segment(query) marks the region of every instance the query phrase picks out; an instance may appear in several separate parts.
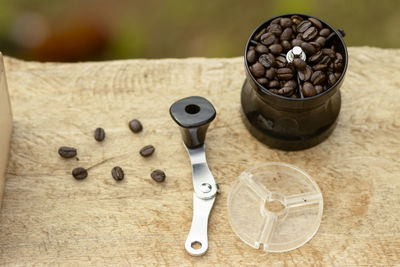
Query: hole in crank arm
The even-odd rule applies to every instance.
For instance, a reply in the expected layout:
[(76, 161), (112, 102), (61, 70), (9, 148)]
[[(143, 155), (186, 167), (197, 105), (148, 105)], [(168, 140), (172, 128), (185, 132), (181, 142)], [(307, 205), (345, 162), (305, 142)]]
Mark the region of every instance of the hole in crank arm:
[(193, 256), (200, 256), (206, 253), (208, 246), (208, 219), (215, 200), (215, 196), (210, 199), (200, 199), (194, 192), (193, 197), (193, 217), (191, 227), (189, 234), (185, 243), (185, 248), (188, 253)]

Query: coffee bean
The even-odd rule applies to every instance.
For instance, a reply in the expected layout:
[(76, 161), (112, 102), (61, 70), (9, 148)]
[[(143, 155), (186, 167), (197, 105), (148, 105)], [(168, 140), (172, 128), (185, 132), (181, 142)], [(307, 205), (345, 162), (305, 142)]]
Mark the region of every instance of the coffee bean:
[(323, 47), (325, 45), (326, 41), (326, 39), (324, 37), (320, 36), (316, 38), (315, 41), (317, 43), (321, 46), (319, 47)]
[(77, 155), (77, 151), (76, 148), (64, 146), (63, 146), (58, 149), (58, 151), (59, 155), (64, 158), (72, 158), (76, 156)]
[(326, 79), (326, 75), (321, 71), (317, 71), (313, 73), (311, 77), (311, 82), (315, 85), (321, 85)]
[(318, 32), (318, 31), (315, 27), (311, 27), (309, 28), (304, 32), (302, 36), (305, 41), (309, 41), (313, 39), (317, 36)]
[(293, 65), (296, 69), (300, 70), (304, 70), (305, 69), (307, 65), (305, 61), (299, 58), (295, 58), (292, 63), (293, 63)]
[(255, 35), (254, 40), (256, 41), (260, 41), (262, 35), (266, 33), (266, 29), (264, 27), (260, 32)]
[[(268, 68), (272, 67), (275, 63), (275, 57), (270, 53), (268, 54), (264, 54), (259, 57), (259, 63), (263, 64), (260, 66)], [(263, 72), (259, 77), (263, 76), (265, 72), (265, 69), (263, 68)], [(258, 72), (261, 73), (261, 70)], [(257, 68), (259, 68), (258, 65)]]
[(325, 48), (321, 49), (321, 50), (324, 55), (327, 55), (331, 58), (335, 58), (335, 53), (333, 49), (328, 48)]
[(292, 17), (291, 15), (291, 20), (294, 24), (298, 25), (299, 24), (303, 21), (303, 18), (297, 15), (293, 15)]
[(255, 47), (253, 46), (249, 46), (249, 49), (248, 50), (250, 51), (255, 49)]
[(94, 133), (94, 137), (96, 141), (100, 142), (104, 140), (105, 138), (105, 133), (104, 129), (99, 127), (98, 129), (97, 127)]
[(281, 17), (277, 17), (279, 18), (276, 18), (269, 23), (271, 24), (280, 24), (280, 22), (282, 18)]
[(281, 68), (279, 69), (278, 69), (276, 73), (277, 73), (277, 77), (281, 80), (289, 80), (293, 78), (293, 73), (291, 69), (289, 68)]
[(257, 79), (256, 79), (258, 83), (260, 83), (262, 85), (266, 86), (268, 83), (268, 79), (266, 78), (259, 78)]
[(306, 97), (311, 97), (316, 95), (317, 93), (314, 86), (310, 82), (306, 82), (303, 84), (302, 91), (303, 95)]
[(276, 39), (277, 39), (275, 35), (273, 33), (269, 32), (268, 32), (264, 34), (263, 34), (260, 39), (262, 44), (267, 45), (267, 46), (273, 44)]
[(318, 94), (322, 93), (324, 90), (323, 86), (319, 85), (317, 85), (316, 84), (315, 89), (317, 93)]
[(296, 82), (293, 80), (288, 80), (290, 81), (286, 81), (283, 86), (284, 87), (290, 87), (294, 89), (297, 87), (297, 82)]
[(302, 33), (298, 33), (296, 36), (296, 39), (302, 40), (303, 42), (303, 38)]
[(129, 127), (132, 132), (137, 133), (141, 132), (143, 128), (143, 127), (140, 121), (136, 119), (134, 119), (129, 122)]
[(297, 28), (297, 32), (302, 33), (304, 32), (312, 26), (312, 24), (309, 20), (305, 20), (303, 21), (299, 24), (298, 24)]
[(273, 68), (268, 69), (266, 71), (266, 75), (265, 75), (267, 79), (272, 80), (275, 78), (275, 69)]
[(282, 51), (283, 49), (281, 45), (279, 44), (273, 44), (269, 46), (269, 50), (270, 50), (272, 54), (277, 55), (279, 55)]
[(314, 41), (308, 43), (310, 44), (314, 47), (316, 51), (319, 51), (321, 47), (322, 46), (318, 43)]
[(252, 64), (256, 62), (257, 60), (257, 55), (255, 50), (250, 50), (247, 52), (247, 56), (246, 58), (248, 62), (248, 63)]
[(317, 19), (313, 18), (308, 18), (308, 20), (312, 22), (312, 24), (318, 28), (318, 29), (322, 29), (323, 27), (322, 23)]
[(330, 56), (325, 56), (320, 60), (319, 64), (324, 64), (329, 65), (331, 61), (332, 60), (328, 57)]
[(339, 53), (337, 53), (339, 52), (335, 53), (336, 59), (340, 60), (341, 62), (343, 60), (343, 56)]
[(111, 172), (112, 173), (112, 177), (117, 181), (120, 181), (124, 179), (124, 173), (122, 169), (118, 166), (117, 166), (113, 168)]
[(290, 40), (292, 36), (293, 32), (292, 28), (285, 28), (280, 37), (281, 40)]
[(269, 88), (279, 88), (280, 86), (280, 85), (279, 81), (275, 80), (273, 80), (269, 82), (268, 87)]
[(328, 77), (328, 82), (329, 86), (331, 86), (335, 84), (336, 80), (336, 78), (334, 74), (332, 73), (330, 73)]
[(305, 69), (306, 70), (300, 71), (298, 73), (299, 79), (302, 81), (307, 81), (311, 78), (312, 74), (312, 70), (310, 66), (307, 65)]
[(88, 175), (88, 173), (86, 169), (81, 167), (76, 167), (78, 168), (73, 169), (72, 174), (75, 179), (80, 180), (85, 179)]
[(281, 42), (281, 44), (283, 48), (285, 51), (289, 51), (292, 47), (289, 41), (287, 40), (285, 40)]
[(159, 182), (164, 182), (166, 177), (165, 173), (161, 170), (155, 170), (151, 173), (151, 177), (154, 181)]
[(319, 31), (319, 35), (324, 37), (328, 37), (330, 33), (330, 29), (326, 28), (324, 28)]
[(150, 145), (148, 145), (144, 147), (140, 150), (140, 155), (144, 157), (148, 157), (152, 155), (153, 154), (155, 150), (154, 146)]
[(281, 18), (280, 23), (281, 27), (284, 28), (290, 27), (292, 26), (292, 22), (290, 18)]
[(338, 80), (340, 78), (341, 74), (340, 72), (335, 72), (334, 74), (336, 79)]
[(315, 65), (312, 67), (313, 71), (318, 71), (318, 70), (322, 71), (326, 71), (328, 69), (328, 65), (324, 64), (318, 64), (316, 65)]
[(275, 34), (277, 36), (281, 35), (282, 31), (282, 29), (280, 25), (278, 24), (271, 24), (268, 28), (267, 26), (267, 30), (271, 33)]
[(308, 56), (315, 54), (317, 50), (316, 50), (314, 46), (309, 43), (305, 42), (302, 42), (300, 46), (302, 49), (306, 54)]
[(268, 47), (262, 44), (258, 44), (255, 48), (255, 51), (260, 54), (268, 53), (269, 51)]
[(304, 42), (301, 40), (297, 39), (293, 39), (291, 42), (292, 47), (298, 46), (302, 46), (300, 45)]
[(275, 64), (278, 68), (282, 68), (285, 67), (287, 62), (285, 57), (281, 56), (278, 56), (276, 59)]
[(287, 96), (291, 96), (293, 94), (294, 90), (294, 88), (290, 87), (282, 87), (282, 88), (278, 90), (278, 94), (280, 95)]
[(342, 62), (343, 61), (339, 59), (335, 59), (334, 64), (334, 70), (337, 72), (339, 72), (343, 70), (344, 66)]
[(250, 69), (250, 70), (252, 74), (256, 77), (262, 77), (265, 73), (265, 69), (263, 65), (258, 62), (257, 62), (248, 68)]
[(323, 53), (320, 51), (319, 51), (312, 56), (308, 58), (308, 62), (312, 64), (315, 64), (319, 62), (323, 57)]

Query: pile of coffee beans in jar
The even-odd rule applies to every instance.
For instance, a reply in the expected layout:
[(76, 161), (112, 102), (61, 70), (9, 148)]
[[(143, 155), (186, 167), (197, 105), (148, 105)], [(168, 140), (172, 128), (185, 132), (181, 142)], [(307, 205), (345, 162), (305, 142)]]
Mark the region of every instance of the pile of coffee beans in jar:
[[(246, 57), (250, 71), (259, 84), (271, 92), (278, 95), (294, 98), (302, 98), (311, 97), (321, 93), (327, 90), (333, 86), (342, 74), (344, 67), (344, 55), (336, 50), (335, 45), (329, 45), (329, 41), (336, 33), (333, 32), (317, 19), (312, 17), (306, 18), (296, 15), (288, 17), (279, 17), (271, 21), (272, 22), (255, 34), (249, 45)], [(295, 56), (292, 60), (288, 62), (287, 57), (287, 53), (292, 53), (292, 49), (296, 48), (305, 55), (305, 59), (299, 56)]]

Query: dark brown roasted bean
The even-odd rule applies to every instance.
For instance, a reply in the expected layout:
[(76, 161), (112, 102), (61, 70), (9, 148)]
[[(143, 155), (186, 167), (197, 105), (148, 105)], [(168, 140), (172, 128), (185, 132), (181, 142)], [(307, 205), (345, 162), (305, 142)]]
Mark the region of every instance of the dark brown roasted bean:
[[(259, 57), (259, 63), (261, 63), (264, 67), (268, 68), (272, 67), (275, 63), (275, 57), (270, 53), (268, 54), (264, 54)], [(264, 75), (265, 71), (266, 70), (262, 70), (262, 74), (260, 69), (258, 73), (262, 75), (258, 76), (256, 77), (260, 77)], [(256, 67), (259, 68), (259, 66)]]
[(287, 62), (285, 57), (281, 56), (279, 56), (276, 58), (275, 65), (278, 67), (276, 68), (281, 68), (285, 67)]
[(318, 34), (318, 31), (316, 27), (311, 27), (307, 29), (302, 35), (302, 36), (305, 41), (309, 41), (314, 39)]
[(96, 141), (100, 142), (104, 140), (105, 138), (105, 133), (104, 129), (99, 127), (98, 129), (97, 127), (94, 133), (94, 137)]
[(293, 66), (298, 70), (303, 70), (305, 69), (307, 65), (305, 61), (299, 58), (295, 58), (292, 63), (293, 63)]
[(283, 80), (289, 80), (293, 78), (293, 71), (289, 68), (281, 68), (276, 71), (276, 76), (277, 74), (278, 79)]
[(308, 20), (312, 22), (314, 26), (315, 26), (319, 29), (322, 29), (323, 27), (322, 23), (317, 19), (313, 18), (308, 18)]
[(265, 69), (263, 65), (261, 63), (257, 62), (256, 63), (250, 66), (249, 68), (252, 74), (256, 77), (262, 77), (265, 73)]
[(317, 71), (313, 73), (311, 77), (311, 82), (315, 85), (322, 85), (322, 84), (326, 79), (326, 75), (321, 71)]
[(328, 65), (324, 64), (318, 64), (316, 65), (315, 65), (312, 67), (313, 71), (318, 71), (318, 70), (322, 71), (326, 71), (328, 69)]
[(314, 86), (309, 82), (305, 82), (302, 87), (302, 92), (305, 97), (311, 97), (316, 95), (317, 93)]
[(73, 169), (72, 174), (75, 179), (80, 180), (85, 179), (88, 175), (88, 173), (86, 169), (81, 167), (76, 167), (78, 168)]
[(61, 157), (66, 158), (72, 158), (76, 156), (77, 155), (77, 151), (76, 148), (64, 146), (63, 146), (59, 148), (58, 152)]
[(266, 33), (266, 29), (264, 27), (260, 32), (255, 35), (254, 40), (256, 41), (260, 41), (262, 35)]
[(317, 50), (316, 50), (314, 46), (309, 43), (305, 42), (304, 41), (301, 45), (301, 47), (308, 57), (309, 56), (310, 56), (316, 53)]
[(320, 51), (319, 51), (313, 55), (312, 56), (308, 58), (308, 62), (312, 64), (315, 64), (319, 62), (323, 57), (323, 53)]
[(283, 46), (284, 51), (289, 51), (292, 47), (289, 41), (287, 40), (285, 40), (281, 42), (282, 48)]
[(269, 82), (268, 87), (269, 88), (279, 88), (280, 84), (279, 81), (275, 80), (273, 80)]
[(129, 122), (129, 128), (130, 128), (132, 132), (137, 133), (141, 132), (143, 129), (143, 127), (140, 121), (136, 119), (134, 119)]
[(155, 181), (161, 183), (159, 182), (164, 182), (166, 178), (166, 177), (165, 173), (161, 170), (154, 170), (151, 174), (151, 178)]
[(276, 39), (277, 39), (275, 35), (273, 33), (269, 32), (268, 32), (264, 34), (263, 34), (260, 39), (261, 43), (268, 46), (269, 45), (273, 44)]
[(152, 155), (153, 154), (155, 150), (154, 146), (150, 145), (148, 145), (144, 147), (140, 150), (140, 155), (144, 157), (148, 157)]
[(304, 32), (312, 26), (312, 24), (309, 20), (306, 20), (302, 21), (302, 22), (298, 24), (297, 28), (297, 32), (302, 33)]
[(257, 80), (256, 78), (257, 82), (264, 86), (266, 86), (268, 83), (268, 79), (266, 78), (257, 78)]
[(275, 70), (275, 68), (270, 68), (266, 70), (266, 75), (265, 75), (267, 79), (272, 80), (275, 78), (275, 73), (276, 75)]
[(283, 28), (291, 27), (292, 26), (292, 22), (290, 18), (281, 18), (280, 22), (280, 26)]
[(326, 28), (324, 28), (319, 31), (319, 35), (325, 37), (329, 36), (330, 32), (330, 29)]
[(124, 173), (122, 169), (118, 166), (117, 166), (113, 168), (111, 172), (112, 173), (112, 177), (117, 181), (120, 181), (124, 179)]
[(278, 54), (282, 53), (283, 47), (279, 44), (273, 44), (269, 46), (269, 49), (271, 53), (275, 55), (280, 55)]
[(257, 44), (256, 48), (255, 46), (255, 51), (260, 54), (264, 54), (269, 52), (269, 51), (268, 47), (262, 44)]
[(297, 25), (301, 23), (303, 20), (303, 18), (297, 15), (293, 15), (292, 17), (291, 15), (291, 19), (293, 23)]
[(276, 35), (276, 36), (280, 36), (282, 32), (282, 27), (278, 24), (271, 24), (271, 25), (267, 27), (267, 30), (272, 33)]
[(292, 28), (288, 27), (290, 28), (285, 28), (282, 33), (280, 37), (281, 40), (287, 40), (291, 39), (293, 32)]
[(302, 81), (307, 81), (311, 78), (312, 72), (312, 71), (311, 67), (307, 65), (305, 69), (306, 70), (300, 71), (298, 73), (299, 79)]

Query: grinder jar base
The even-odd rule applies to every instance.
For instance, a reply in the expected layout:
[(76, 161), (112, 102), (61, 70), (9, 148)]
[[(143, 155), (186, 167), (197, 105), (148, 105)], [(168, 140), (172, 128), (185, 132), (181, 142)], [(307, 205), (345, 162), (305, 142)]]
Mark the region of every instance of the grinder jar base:
[[(282, 135), (282, 131), (278, 134), (274, 133), (274, 128), (278, 128), (283, 129), (290, 134), (291, 128), (298, 128), (298, 124), (295, 120), (291, 120), (288, 118), (283, 118), (279, 121), (274, 121), (267, 116), (263, 116), (263, 112), (269, 114), (272, 108), (265, 104), (258, 96), (254, 89), (250, 85), (247, 79), (246, 79), (242, 87), (241, 95), (242, 115), (244, 123), (251, 134), (263, 143), (273, 148), (285, 150), (300, 150), (309, 148), (317, 145), (329, 137), (335, 128), (337, 123), (338, 112), (330, 112), (330, 116), (336, 116), (329, 125), (325, 125), (313, 134), (309, 134), (299, 135), (295, 137)], [(340, 92), (338, 89), (330, 100), (331, 104), (321, 106), (321, 109), (332, 108), (340, 110), (341, 100)], [(313, 112), (318, 112), (315, 109)]]

